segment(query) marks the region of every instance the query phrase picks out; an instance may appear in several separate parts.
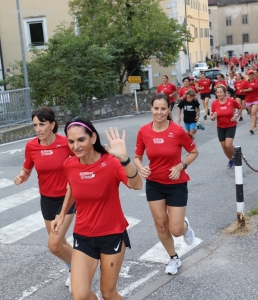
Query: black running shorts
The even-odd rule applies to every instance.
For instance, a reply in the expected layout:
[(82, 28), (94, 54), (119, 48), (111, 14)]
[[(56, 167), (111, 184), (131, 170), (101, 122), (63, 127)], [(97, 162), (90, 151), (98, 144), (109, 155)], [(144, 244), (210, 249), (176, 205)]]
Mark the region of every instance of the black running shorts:
[(236, 95), (236, 98), (238, 98), (242, 101), (245, 100), (245, 95)]
[(95, 259), (100, 259), (100, 253), (110, 255), (120, 253), (122, 248), (122, 243), (124, 240), (126, 247), (132, 248), (131, 247), (131, 246), (128, 234), (126, 230), (122, 233), (118, 234), (105, 235), (107, 236), (88, 237), (82, 236), (75, 233), (73, 234), (74, 240), (73, 244), (73, 248), (84, 253), (85, 254)]
[(202, 93), (201, 95), (200, 93), (201, 100), (205, 100), (205, 98), (210, 98), (211, 96), (211, 94), (209, 93)]
[[(49, 221), (51, 221), (55, 219), (56, 215), (60, 214), (60, 213), (62, 209), (63, 202), (65, 197), (64, 196), (60, 197), (50, 197), (42, 195), (41, 196), (41, 202), (40, 200), (41, 205), (41, 209), (44, 220)], [(75, 208), (75, 202), (69, 210), (67, 214), (71, 214), (75, 213), (76, 209)]]
[(217, 132), (219, 141), (221, 142), (225, 141), (226, 138), (230, 138), (234, 139), (235, 134), (236, 130), (236, 126), (232, 126), (234, 127), (224, 128), (217, 127)]
[(146, 180), (146, 191), (147, 201), (155, 201), (164, 199), (166, 200), (166, 204), (167, 206), (176, 207), (183, 207), (187, 205), (188, 195), (188, 193), (187, 182), (178, 184), (162, 184), (154, 181)]

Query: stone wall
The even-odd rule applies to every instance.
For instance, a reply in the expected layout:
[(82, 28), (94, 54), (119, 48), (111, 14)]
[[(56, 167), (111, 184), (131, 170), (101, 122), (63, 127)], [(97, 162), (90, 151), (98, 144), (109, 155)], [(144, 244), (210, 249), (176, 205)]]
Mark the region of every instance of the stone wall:
[[(120, 95), (116, 95), (108, 98), (100, 99), (96, 99), (86, 104), (80, 105), (80, 115), (85, 117), (90, 120), (97, 120), (115, 117), (129, 114), (136, 113), (135, 97), (134, 94), (124, 94)], [(149, 91), (141, 92), (137, 92), (138, 105), (138, 109), (140, 113), (150, 110), (150, 106), (151, 100), (155, 92), (153, 89)], [(60, 125), (64, 124), (72, 118), (72, 114), (71, 111), (67, 110), (60, 106), (55, 106), (57, 107), (52, 107), (56, 115), (57, 120)]]

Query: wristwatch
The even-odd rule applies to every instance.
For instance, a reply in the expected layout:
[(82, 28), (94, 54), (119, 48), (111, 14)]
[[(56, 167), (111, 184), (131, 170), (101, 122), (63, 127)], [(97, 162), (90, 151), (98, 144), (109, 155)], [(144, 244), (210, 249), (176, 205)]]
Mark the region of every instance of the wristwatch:
[(183, 166), (183, 169), (187, 169), (187, 164), (185, 162), (181, 162)]

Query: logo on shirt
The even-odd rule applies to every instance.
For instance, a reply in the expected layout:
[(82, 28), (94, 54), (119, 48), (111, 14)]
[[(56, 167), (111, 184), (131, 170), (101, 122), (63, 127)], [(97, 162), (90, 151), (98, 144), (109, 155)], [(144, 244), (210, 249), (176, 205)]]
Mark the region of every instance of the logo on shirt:
[(55, 148), (58, 148), (62, 146), (59, 144), (55, 146), (57, 147)]
[(154, 145), (155, 144), (160, 144), (164, 143), (164, 139), (162, 138), (153, 138)]
[(51, 150), (41, 150), (41, 155), (44, 156), (49, 156), (53, 154), (53, 151)]
[(87, 179), (91, 179), (95, 177), (95, 173), (93, 172), (80, 172), (80, 175), (81, 179), (84, 179), (82, 180)]
[(226, 106), (222, 106), (221, 109), (227, 109), (227, 107)]
[(173, 132), (169, 132), (168, 135), (168, 137), (174, 137), (174, 136)]
[(106, 166), (106, 162), (102, 162), (100, 166), (101, 167), (105, 167)]

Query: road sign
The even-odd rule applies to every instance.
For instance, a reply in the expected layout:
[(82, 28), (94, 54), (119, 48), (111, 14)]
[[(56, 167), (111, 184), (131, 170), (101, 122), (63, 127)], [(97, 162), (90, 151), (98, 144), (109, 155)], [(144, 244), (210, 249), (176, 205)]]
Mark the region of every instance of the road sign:
[(134, 84), (130, 84), (130, 89), (133, 90), (140, 90), (140, 84), (138, 83)]
[(141, 76), (129, 76), (128, 78), (128, 82), (131, 83), (141, 83), (142, 81)]

